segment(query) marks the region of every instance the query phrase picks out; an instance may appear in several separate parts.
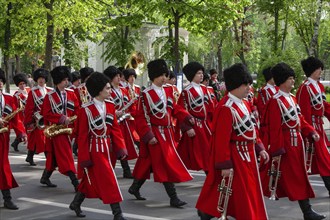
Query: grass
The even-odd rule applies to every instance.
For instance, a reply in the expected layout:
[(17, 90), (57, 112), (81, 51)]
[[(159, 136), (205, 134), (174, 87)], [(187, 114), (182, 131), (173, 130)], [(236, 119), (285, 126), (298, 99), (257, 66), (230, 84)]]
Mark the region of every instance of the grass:
[(327, 102), (330, 102), (330, 94), (326, 94), (326, 98)]

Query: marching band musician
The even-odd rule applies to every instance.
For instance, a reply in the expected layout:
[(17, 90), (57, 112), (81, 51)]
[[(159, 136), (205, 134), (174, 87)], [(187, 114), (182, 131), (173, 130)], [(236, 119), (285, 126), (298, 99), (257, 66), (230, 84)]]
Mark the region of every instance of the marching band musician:
[[(248, 219), (268, 219), (262, 193), (259, 177), (257, 162), (256, 158), (259, 155), (266, 164), (269, 158), (260, 139), (259, 139), (254, 117), (246, 98), (250, 90), (252, 79), (245, 65), (238, 63), (224, 70), (224, 76), (225, 82), (228, 92), (219, 103), (214, 113), (209, 171), (196, 205), (201, 220), (207, 220), (223, 215), (225, 209), (228, 215), (233, 217), (237, 220)], [(230, 197), (227, 206), (221, 205), (224, 209), (222, 214), (218, 210), (219, 206), (218, 202), (219, 198), (218, 186), (223, 178), (228, 178), (232, 180), (232, 193)]]
[[(55, 86), (55, 89), (46, 94), (42, 108), (42, 113), (46, 126), (57, 125), (65, 125), (65, 128), (69, 127), (73, 127), (71, 117), (76, 116), (79, 107), (77, 98), (73, 90), (66, 88), (69, 82), (70, 72), (69, 68), (65, 66), (57, 66), (50, 72)], [(76, 190), (78, 183), (74, 161), (71, 149), (71, 145), (68, 134), (63, 132), (57, 131), (58, 133), (46, 138), (46, 166), (40, 181), (41, 184), (45, 184), (49, 187), (57, 187), (49, 179), (52, 173), (57, 166), (60, 173), (69, 176), (72, 184)]]
[(272, 163), (269, 163), (265, 166), (260, 168), (260, 174), (263, 190), (265, 196), (270, 196), (271, 192), (269, 182), (272, 178), (268, 174), (272, 164), (277, 162), (281, 175), (279, 179), (277, 178), (276, 188), (272, 189), (277, 198), (287, 197), (292, 201), (298, 201), (305, 220), (319, 220), (326, 217), (319, 214), (312, 210), (309, 198), (316, 197), (311, 186), (307, 175), (304, 158), (304, 151), (302, 135), (311, 137), (314, 141), (320, 140), (319, 136), (312, 126), (307, 123), (301, 113), (295, 97), (289, 92), (293, 89), (295, 80), (295, 74), (293, 69), (285, 63), (277, 63), (271, 70), (275, 83), (279, 87), (279, 91), (268, 102), (267, 111), (264, 116), (264, 123), (267, 127), (268, 139), (263, 143), (268, 146), (268, 151), (272, 159)]
[[(196, 136), (190, 137), (187, 133), (183, 133), (180, 141), (178, 145), (177, 150), (183, 162), (189, 170), (202, 170), (206, 173), (208, 172), (211, 132), (209, 124), (209, 118), (212, 118), (214, 107), (211, 97), (206, 86), (200, 83), (203, 79), (204, 68), (199, 62), (191, 62), (184, 66), (182, 70), (190, 84), (182, 91), (177, 104), (186, 109), (195, 119), (195, 125), (193, 126)], [(180, 128), (180, 123), (178, 125)]]
[[(30, 87), (26, 87), (28, 80), (26, 74), (21, 73), (17, 73), (19, 74), (14, 75), (13, 80), (15, 84), (18, 88), (18, 90), (14, 93), (13, 97), (17, 107), (21, 107), (21, 105), (25, 106), (28, 95), (28, 94), (30, 91)], [(13, 147), (14, 151), (18, 152), (18, 146), (21, 141), (20, 142), (20, 138), (16, 137), (14, 141), (11, 145)], [(21, 111), (18, 115), (21, 121), (24, 121), (24, 111)]]
[(207, 85), (209, 85), (210, 75), (208, 73), (204, 72), (203, 77), (203, 81), (201, 83), (206, 86), (213, 102), (215, 107), (216, 107), (218, 102), (213, 88), (213, 87)]
[(9, 153), (9, 147), (8, 149), (10, 138), (10, 128), (14, 129), (19, 139), (25, 142), (27, 140), (23, 124), (20, 119), (17, 115), (7, 121), (4, 120), (6, 116), (10, 115), (17, 109), (15, 101), (11, 95), (3, 92), (4, 88), (3, 87), (6, 82), (4, 70), (0, 69), (0, 189), (3, 195), (4, 203), (4, 207), (12, 210), (16, 210), (19, 208), (13, 203), (12, 199), (10, 189), (18, 187), (18, 185), (13, 175), (10, 167), (8, 155)]
[(85, 83), (88, 78), (94, 71), (94, 69), (89, 67), (85, 67), (80, 69), (81, 84), (75, 89), (74, 90), (75, 93), (77, 98), (78, 98), (79, 106), (83, 106), (81, 105), (84, 104), (90, 101), (91, 98), (89, 94), (88, 93), (87, 89), (85, 85)]
[(78, 144), (79, 148), (78, 163), (78, 175), (81, 180), (76, 195), (70, 205), (70, 209), (75, 211), (77, 217), (85, 217), (81, 210), (81, 205), (85, 198), (100, 198), (104, 204), (110, 204), (114, 216), (114, 220), (125, 220), (122, 213), (119, 203), (123, 200), (111, 161), (111, 154), (115, 154), (118, 159), (124, 159), (127, 155), (125, 144), (121, 131), (117, 122), (114, 103), (109, 100), (111, 89), (108, 78), (102, 73), (95, 72), (89, 78), (86, 83), (89, 94), (93, 97), (92, 101), (83, 105), (79, 112), (79, 117)]
[(256, 103), (259, 114), (260, 121), (262, 121), (262, 118), (265, 111), (265, 107), (269, 99), (273, 97), (273, 95), (277, 93), (278, 89), (278, 88), (275, 84), (271, 71), (271, 67), (270, 67), (263, 69), (262, 73), (267, 84), (258, 90), (258, 95)]
[(181, 107), (174, 103), (173, 88), (168, 86), (163, 86), (165, 82), (168, 69), (166, 62), (162, 59), (150, 61), (147, 66), (148, 70), (148, 75), (153, 84), (144, 90), (139, 98), (139, 102), (135, 119), (136, 120), (137, 130), (141, 138), (140, 153), (133, 172), (134, 180), (128, 192), (133, 195), (139, 200), (146, 200), (140, 194), (140, 189), (146, 180), (150, 178), (150, 173), (153, 172), (154, 180), (163, 184), (170, 199), (170, 205), (173, 207), (181, 207), (187, 203), (180, 200), (177, 195), (174, 183), (190, 181), (192, 177), (182, 162), (176, 151), (173, 136), (173, 129), (171, 121), (172, 116), (176, 117), (180, 121), (186, 121), (186, 125), (181, 127), (192, 136), (195, 134), (191, 126), (194, 122), (192, 116)]
[[(134, 101), (136, 107), (138, 101), (138, 97), (140, 96), (141, 91), (141, 87), (138, 85), (134, 83), (137, 77), (137, 75), (134, 69), (130, 68), (126, 69), (125, 68), (122, 72), (127, 82), (127, 87), (126, 87), (129, 93), (130, 99), (136, 99), (136, 101)], [(136, 145), (139, 146), (140, 139), (137, 133), (136, 128), (135, 122), (134, 118), (135, 112), (130, 112), (130, 113), (132, 116), (128, 122)]]
[(33, 72), (33, 80), (37, 83), (31, 90), (28, 95), (24, 111), (24, 123), (25, 127), (28, 137), (27, 149), (28, 149), (26, 161), (32, 166), (36, 165), (33, 158), (35, 153), (39, 154), (40, 153), (45, 152), (45, 137), (43, 131), (43, 120), (41, 114), (41, 109), (43, 102), (46, 93), (52, 90), (52, 88), (46, 86), (46, 84), (49, 73), (47, 70), (40, 68)]
[(320, 141), (314, 143), (311, 139), (309, 143), (314, 145), (314, 152), (311, 152), (310, 161), (311, 159), (311, 174), (320, 174), (324, 182), (325, 186), (328, 191), (330, 197), (330, 153), (327, 147), (329, 143), (323, 127), (323, 116), (327, 117), (328, 120), (330, 120), (330, 105), (326, 100), (324, 87), (319, 81), (324, 67), (322, 61), (314, 57), (309, 57), (306, 59), (301, 61), (301, 64), (307, 78), (298, 89), (297, 94), (298, 103), (301, 108), (301, 112), (307, 122), (313, 126), (320, 136)]
[(71, 80), (70, 78), (71, 84), (72, 85), (67, 88), (72, 89), (74, 90), (79, 87), (79, 86), (81, 83), (81, 77), (79, 72), (77, 71), (75, 71), (70, 74), (71, 78), (70, 76)]
[[(116, 110), (116, 114), (125, 142), (126, 148), (128, 152), (128, 157), (124, 160), (120, 160), (123, 171), (123, 178), (133, 178), (128, 162), (128, 160), (132, 160), (137, 158), (138, 154), (135, 148), (133, 134), (128, 121), (131, 116), (129, 112), (134, 112), (135, 110), (134, 100), (130, 98), (129, 91), (125, 88), (120, 86), (120, 78), (122, 73), (114, 66), (110, 66), (104, 70), (104, 74), (110, 79), (111, 91), (111, 100), (114, 102)], [(127, 106), (130, 102), (134, 102), (131, 106)], [(125, 108), (129, 108), (125, 110)], [(115, 164), (112, 165), (115, 166)]]

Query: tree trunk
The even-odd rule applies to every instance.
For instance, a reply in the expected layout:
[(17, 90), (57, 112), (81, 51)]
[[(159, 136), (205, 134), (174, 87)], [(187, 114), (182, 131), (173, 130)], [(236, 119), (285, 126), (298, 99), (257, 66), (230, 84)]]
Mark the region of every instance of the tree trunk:
[(282, 43), (281, 50), (284, 51), (285, 47), (285, 42), (287, 34), (288, 22), (289, 9), (287, 6), (286, 13), (285, 22), (285, 26), (283, 32)]
[(180, 69), (180, 61), (179, 44), (179, 26), (180, 16), (178, 11), (177, 10), (174, 14), (174, 52), (175, 68), (174, 70), (175, 74), (179, 73)]
[(8, 94), (10, 92), (10, 88), (9, 71), (9, 62), (10, 49), (11, 41), (11, 19), (9, 18), (10, 14), (10, 10), (12, 9), (12, 4), (10, 1), (7, 6), (7, 16), (8, 16), (6, 20), (4, 42), (4, 69), (6, 80), (5, 89)]
[(274, 43), (273, 48), (275, 53), (277, 53), (278, 49), (278, 37), (279, 33), (278, 35), (279, 31), (279, 9), (277, 8), (275, 8), (274, 19), (275, 19), (274, 22)]
[(16, 54), (15, 55), (15, 59), (16, 63), (15, 74), (20, 73), (21, 73), (21, 66), (20, 55)]
[(218, 79), (220, 79), (220, 81), (223, 77), (223, 69), (222, 54), (223, 40), (222, 38), (217, 46), (217, 51), (218, 67)]
[(67, 28), (65, 28), (63, 33), (64, 43), (64, 47), (65, 51), (64, 49), (65, 59), (65, 65), (71, 68), (72, 63), (71, 58), (69, 54), (71, 54), (70, 52), (72, 49), (70, 43), (70, 30)]
[[(45, 7), (50, 11), (48, 12), (47, 13), (47, 31), (46, 38), (45, 57), (45, 69), (49, 70), (49, 72), (52, 68), (52, 51), (53, 47), (54, 31), (54, 27), (53, 14), (52, 16), (53, 10), (53, 6), (54, 0), (50, 0), (49, 3), (44, 3)], [(48, 77), (48, 81), (47, 85), (49, 86), (53, 86), (52, 80), (51, 77)]]
[(309, 54), (309, 56), (313, 56), (317, 57), (318, 55), (318, 42), (319, 28), (321, 17), (322, 9), (322, 5), (323, 1), (322, 0), (318, 0), (317, 3), (318, 7), (317, 11), (314, 25), (314, 29), (313, 36), (310, 43)]

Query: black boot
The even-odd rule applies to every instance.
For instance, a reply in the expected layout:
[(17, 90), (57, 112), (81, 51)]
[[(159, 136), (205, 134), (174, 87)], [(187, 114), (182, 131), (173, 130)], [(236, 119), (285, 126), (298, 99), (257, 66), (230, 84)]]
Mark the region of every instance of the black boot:
[(114, 216), (113, 220), (125, 220), (127, 219), (123, 217), (122, 211), (119, 203), (113, 203), (115, 204), (110, 204), (110, 206), (112, 210), (112, 212)]
[(82, 193), (78, 191), (77, 192), (74, 198), (74, 199), (71, 203), (69, 207), (71, 210), (75, 211), (77, 217), (84, 217), (87, 216), (83, 214), (81, 210), (81, 205), (85, 198), (85, 195)]
[(75, 156), (78, 157), (78, 146), (76, 142), (75, 140), (72, 146), (72, 150)]
[(11, 145), (11, 147), (13, 147), (15, 152), (19, 152), (18, 147), (18, 146), (20, 142), (21, 141), (17, 138), (16, 138)]
[(67, 174), (69, 177), (73, 186), (74, 186), (75, 192), (77, 192), (77, 187), (78, 189), (79, 182), (77, 178), (75, 173), (71, 171), (67, 172)]
[(170, 198), (170, 204), (172, 207), (176, 207), (178, 208), (182, 206), (188, 204), (185, 202), (180, 200), (177, 196), (176, 190), (174, 184), (170, 182), (164, 182), (163, 184), (167, 193)]
[(128, 191), (131, 194), (135, 196), (137, 200), (146, 200), (146, 198), (142, 197), (139, 190), (146, 180), (140, 180), (134, 179), (134, 180), (131, 186)]
[(325, 218), (327, 216), (321, 215), (319, 214), (314, 211), (311, 207), (311, 205), (309, 199), (304, 199), (306, 200), (300, 200), (298, 201), (301, 209), (303, 213), (304, 219), (305, 220), (320, 220)]
[(26, 160), (26, 162), (30, 163), (31, 166), (36, 166), (35, 162), (34, 164), (34, 159), (33, 159), (35, 152), (30, 150), (28, 150)]
[(214, 217), (203, 212), (199, 210), (197, 210), (197, 213), (200, 218), (200, 220), (211, 220), (213, 217), (214, 219)]
[(49, 171), (45, 169), (44, 170), (44, 171), (40, 180), (41, 185), (42, 184), (46, 184), (49, 187), (56, 187), (58, 186), (54, 184), (49, 180), (51, 179), (49, 179), (52, 174), (53, 171)]
[(326, 189), (328, 190), (329, 196), (330, 198), (330, 176), (321, 176), (324, 182)]
[(11, 193), (10, 190), (6, 189), (8, 190), (1, 190), (3, 195), (4, 203), (4, 207), (11, 210), (15, 210), (19, 209), (12, 201)]
[(133, 179), (133, 178), (129, 165), (127, 160), (120, 160), (122, 168), (123, 168), (123, 178)]

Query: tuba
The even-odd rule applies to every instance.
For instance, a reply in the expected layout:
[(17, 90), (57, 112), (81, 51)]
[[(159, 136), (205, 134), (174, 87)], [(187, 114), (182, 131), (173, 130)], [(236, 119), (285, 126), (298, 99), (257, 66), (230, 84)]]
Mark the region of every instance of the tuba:
[[(24, 110), (25, 106), (24, 108), (24, 105), (20, 105), (20, 107), (13, 112), (2, 119), (3, 121), (3, 122), (7, 123), (13, 118), (20, 112)], [(9, 126), (5, 126), (1, 128), (0, 129), (0, 133), (4, 133), (9, 131)]]
[[(63, 124), (57, 125), (58, 124), (53, 124), (49, 126), (44, 130), (44, 133), (47, 138), (51, 138), (61, 134), (65, 134), (70, 135), (72, 134), (73, 130), (72, 128), (68, 128), (67, 125)], [(69, 124), (73, 123), (77, 118), (76, 114), (75, 116), (70, 117), (69, 120), (70, 120)]]
[(315, 153), (315, 149), (314, 144), (309, 142), (307, 137), (306, 139), (306, 144), (305, 153), (306, 165), (307, 171), (310, 175), (312, 173), (311, 169), (313, 160), (313, 157)]
[(220, 192), (218, 202), (217, 208), (218, 212), (222, 213), (221, 217), (217, 220), (226, 220), (227, 218), (227, 210), (228, 206), (229, 198), (232, 194), (232, 187), (231, 189), (234, 172), (233, 169), (230, 169), (230, 173), (228, 178), (228, 182), (226, 186), (226, 177), (223, 177), (218, 187), (218, 191)]
[(270, 176), (269, 183), (269, 190), (271, 194), (269, 198), (271, 200), (276, 200), (276, 192), (279, 179), (281, 175), (281, 171), (279, 170), (280, 168), (281, 156), (278, 156), (278, 160), (273, 158), (272, 161), (270, 169), (268, 171), (268, 175)]

